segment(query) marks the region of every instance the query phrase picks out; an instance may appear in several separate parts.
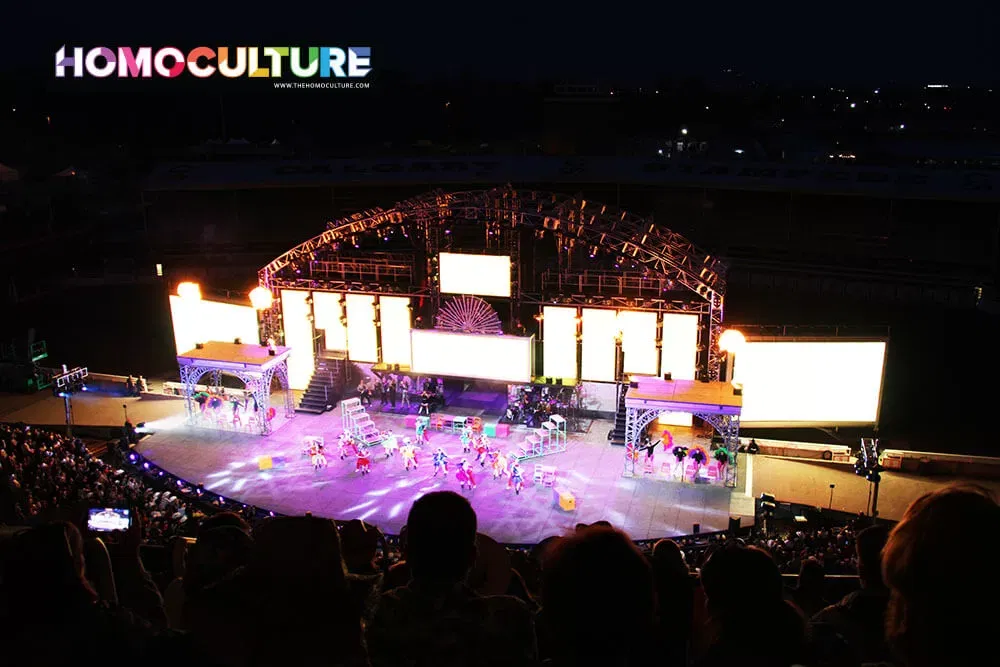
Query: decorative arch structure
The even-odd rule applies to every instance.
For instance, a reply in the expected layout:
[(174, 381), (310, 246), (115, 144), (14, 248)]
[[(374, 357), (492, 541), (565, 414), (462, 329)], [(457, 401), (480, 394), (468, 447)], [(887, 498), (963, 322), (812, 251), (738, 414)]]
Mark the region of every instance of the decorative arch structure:
[[(276, 258), (259, 272), (259, 283), (276, 294), (272, 308), (262, 314), (266, 334), (281, 338), (279, 289), (316, 289), (334, 291), (396, 291), (438, 302), (435, 264), (446, 226), (463, 220), (482, 223), (487, 247), (494, 243), (511, 257), (513, 267), (519, 267), (519, 241), (509, 232), (522, 226), (556, 238), (561, 267), (568, 267), (573, 257), (610, 253), (618, 265), (636, 268), (637, 281), (652, 281), (663, 305), (662, 309), (698, 314), (701, 322), (699, 367), (711, 380), (719, 377), (720, 359), (718, 340), (723, 320), (726, 264), (683, 237), (648, 218), (642, 218), (578, 196), (566, 196), (505, 186), (486, 190), (451, 192), (435, 191), (397, 203), (393, 207), (369, 209), (328, 224), (327, 230)], [(359, 258), (350, 252), (364, 235), (390, 233), (401, 232), (422, 253), (419, 260)], [(520, 303), (552, 303), (555, 286), (549, 294), (531, 294), (522, 290), (519, 268), (512, 273), (511, 300)], [(566, 295), (560, 302), (574, 303), (583, 289), (572, 289), (574, 278), (558, 289)], [(385, 281), (404, 274), (411, 281), (385, 290)], [(617, 304), (622, 308), (636, 307), (634, 302)], [(623, 271), (608, 274), (615, 281)]]
[(258, 420), (260, 436), (271, 433), (271, 422), (266, 417), (270, 408), (270, 390), (273, 379), (276, 375), (283, 390), (285, 418), (294, 418), (294, 403), (288, 380), (288, 359), (292, 348), (284, 347), (269, 348), (264, 346), (216, 342), (208, 342), (195, 349), (177, 357), (184, 394), (189, 425), (195, 421), (194, 399), (200, 379), (210, 374), (212, 386), (220, 386), (222, 375), (229, 375), (240, 379), (255, 400), (258, 410), (265, 417)]
[[(646, 428), (664, 412), (680, 412), (689, 413), (711, 425), (723, 440), (723, 445), (729, 452), (732, 463), (726, 467), (726, 486), (735, 487), (737, 482), (737, 467), (735, 463), (739, 445), (739, 432), (742, 396), (735, 391), (733, 385), (723, 382), (670, 381), (654, 379), (649, 379), (634, 383), (628, 388), (625, 399), (626, 421), (625, 427), (626, 443), (639, 443)], [(631, 476), (635, 474), (635, 459), (629, 455), (630, 447), (626, 447), (624, 475)]]

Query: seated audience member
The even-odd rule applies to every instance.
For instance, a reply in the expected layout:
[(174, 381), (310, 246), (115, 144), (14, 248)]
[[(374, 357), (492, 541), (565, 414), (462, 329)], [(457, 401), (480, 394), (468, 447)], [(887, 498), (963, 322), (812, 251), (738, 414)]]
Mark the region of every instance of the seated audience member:
[(555, 544), (545, 560), (542, 576), (542, 608), (539, 614), (539, 631), (546, 649), (555, 666), (598, 665), (648, 665), (656, 662), (655, 625), (655, 596), (652, 571), (647, 561), (625, 534), (610, 528), (594, 526), (578, 531)]
[(379, 529), (361, 520), (350, 520), (341, 527), (340, 534), (345, 564), (347, 568), (348, 589), (362, 617), (368, 623), (374, 613), (381, 587), (383, 575), (377, 563), (378, 550), (382, 548), (383, 554), (387, 550), (384, 537)]
[(214, 664), (270, 667), (287, 663), (291, 653), (296, 664), (362, 666), (368, 664), (363, 644), (360, 616), (349, 592), (338, 532), (333, 522), (307, 516), (270, 519), (255, 527), (248, 565), (221, 582), (205, 589), (191, 608), (189, 623), (197, 645)]
[(248, 563), (253, 541), (248, 534), (233, 525), (221, 525), (217, 527), (199, 531), (197, 542), (187, 548), (181, 577), (171, 582), (164, 595), (171, 627), (175, 629), (186, 629), (189, 605), (197, 605), (199, 596), (207, 588), (221, 581)]
[(822, 565), (816, 558), (807, 558), (801, 563), (798, 575), (797, 585), (791, 596), (793, 601), (805, 615), (808, 619), (826, 606), (828, 601), (824, 598), (825, 580), (825, 573)]
[[(408, 584), (411, 578), (410, 568), (404, 557), (389, 567), (382, 581), (382, 592), (388, 591)], [(401, 554), (405, 554), (407, 541), (407, 528), (405, 525), (400, 529), (399, 540), (399, 549)]]
[(657, 542), (654, 546), (651, 560), (658, 603), (658, 635), (661, 640), (661, 651), (670, 656), (668, 661), (680, 665), (687, 663), (687, 647), (691, 638), (694, 609), (694, 586), (683, 553), (674, 541), (665, 539)]
[(80, 531), (71, 523), (55, 523), (29, 530), (14, 537), (3, 564), (0, 606), (0, 639), (6, 664), (50, 667), (75, 666), (101, 656), (102, 665), (132, 664), (141, 659), (152, 634), (147, 626), (127, 613), (98, 603), (98, 596), (86, 578), (83, 540)]
[(785, 601), (781, 573), (768, 553), (758, 548), (730, 545), (715, 551), (708, 559), (700, 572), (710, 620), (711, 638), (707, 653), (699, 663), (704, 667), (728, 667), (735, 665), (758, 667), (788, 667), (795, 664), (808, 664), (805, 621), (798, 609)]
[(406, 586), (389, 591), (381, 596), (376, 614), (368, 630), (368, 645), (374, 667), (396, 667), (400, 665), (445, 667), (461, 665), (531, 665), (537, 658), (532, 616), (521, 601), (507, 596), (479, 596), (465, 585), (465, 580), (476, 559), (476, 514), (466, 499), (452, 492), (435, 492), (423, 496), (412, 505), (407, 522), (406, 559), (412, 572), (412, 581)]
[[(836, 640), (845, 646), (849, 655), (858, 663), (874, 663), (888, 660), (890, 656), (885, 639), (885, 616), (889, 593), (882, 580), (882, 550), (886, 543), (889, 531), (885, 526), (872, 526), (858, 533), (856, 545), (858, 562), (858, 573), (861, 586), (860, 590), (850, 593), (838, 602), (818, 612), (811, 621), (814, 636), (822, 646)], [(827, 654), (833, 650), (824, 650)]]
[(1000, 506), (987, 490), (972, 486), (954, 486), (929, 493), (913, 502), (890, 535), (883, 552), (883, 578), (890, 591), (886, 626), (887, 640), (907, 667), (938, 667), (944, 665), (984, 665), (995, 659), (996, 605), (1000, 595), (1000, 582), (994, 573), (998, 551), (997, 529), (1000, 525)]

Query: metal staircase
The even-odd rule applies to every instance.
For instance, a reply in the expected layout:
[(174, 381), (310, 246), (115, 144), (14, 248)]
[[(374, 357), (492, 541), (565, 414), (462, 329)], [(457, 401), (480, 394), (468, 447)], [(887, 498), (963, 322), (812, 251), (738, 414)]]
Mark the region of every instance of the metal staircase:
[(625, 398), (628, 386), (623, 383), (619, 383), (617, 387), (618, 401), (615, 417), (615, 421), (613, 429), (608, 433), (608, 438), (612, 445), (619, 446), (625, 446), (626, 440), (626, 417)]
[(346, 359), (328, 353), (324, 356), (317, 357), (313, 373), (307, 388), (303, 394), (296, 412), (311, 414), (321, 414), (332, 409), (342, 397), (346, 379)]

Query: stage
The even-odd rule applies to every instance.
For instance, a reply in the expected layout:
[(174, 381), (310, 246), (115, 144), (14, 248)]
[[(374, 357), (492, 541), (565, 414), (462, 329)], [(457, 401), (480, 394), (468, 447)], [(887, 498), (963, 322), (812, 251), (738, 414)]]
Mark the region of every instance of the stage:
[[(463, 458), (458, 434), (430, 431), (430, 445), (422, 448), (416, 472), (404, 470), (398, 454), (387, 460), (381, 447), (372, 448), (372, 472), (365, 476), (355, 473), (355, 459), (340, 460), (335, 442), (342, 428), (339, 410), (317, 416), (300, 414), (268, 437), (185, 426), (181, 419), (162, 421), (137, 445), (137, 451), (171, 473), (226, 497), (285, 514), (311, 513), (337, 519), (363, 518), (390, 533), (398, 533), (414, 500), (426, 493), (439, 490), (461, 491), (455, 476), (455, 467)], [(488, 470), (474, 463), (479, 488), (464, 493), (478, 513), (480, 531), (504, 543), (533, 543), (573, 528), (577, 523), (607, 520), (637, 539), (691, 534), (693, 525), (699, 523), (702, 533), (727, 529), (729, 517), (742, 515), (745, 526), (754, 509), (743, 494), (721, 486), (638, 477), (622, 478), (622, 448), (609, 445), (606, 438), (611, 422), (596, 421), (588, 434), (570, 434), (568, 451), (522, 462), (525, 485), (519, 496), (507, 488), (506, 479), (494, 480)], [(557, 467), (555, 487), (570, 491), (576, 498), (576, 511), (560, 510), (553, 489), (531, 481), (535, 464)], [(302, 451), (304, 436), (321, 435), (326, 439), (329, 467), (316, 471)], [(413, 436), (403, 425), (403, 416), (371, 412), (374, 423), (401, 436)], [(442, 446), (450, 457), (449, 474), (434, 478), (430, 454)], [(515, 450), (525, 434), (515, 430), (508, 439), (498, 439), (505, 451)], [(271, 456), (276, 465), (271, 470), (259, 471), (258, 456)], [(674, 440), (694, 439), (692, 430), (677, 428)], [(658, 451), (657, 461), (667, 462), (668, 454)]]

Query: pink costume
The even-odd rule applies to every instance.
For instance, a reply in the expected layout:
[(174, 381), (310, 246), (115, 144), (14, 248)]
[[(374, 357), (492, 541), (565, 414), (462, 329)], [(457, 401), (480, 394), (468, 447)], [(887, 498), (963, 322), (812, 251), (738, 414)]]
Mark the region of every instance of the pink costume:
[(475, 478), (472, 470), (469, 466), (467, 462), (463, 460), (456, 473), (456, 477), (464, 490), (467, 486), (471, 489), (476, 488)]

